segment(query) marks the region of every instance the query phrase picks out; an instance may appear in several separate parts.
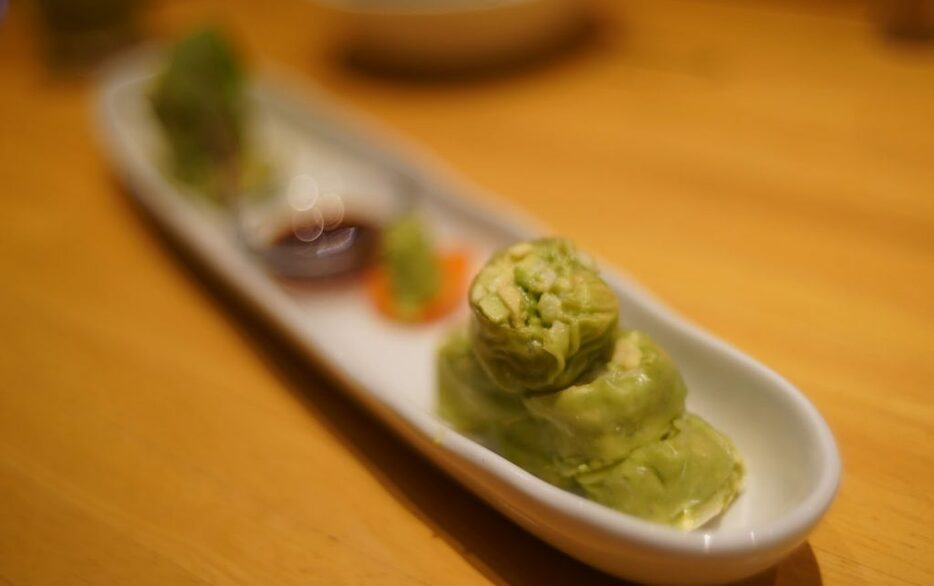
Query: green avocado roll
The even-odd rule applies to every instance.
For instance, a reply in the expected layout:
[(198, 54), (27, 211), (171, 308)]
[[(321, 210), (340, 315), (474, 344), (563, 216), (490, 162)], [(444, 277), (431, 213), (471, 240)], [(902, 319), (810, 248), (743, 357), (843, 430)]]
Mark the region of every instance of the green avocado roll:
[(536, 417), (527, 409), (520, 396), (502, 392), (481, 367), (472, 349), (466, 329), (461, 328), (452, 332), (444, 341), (439, 350), (437, 363), (438, 383), (438, 414), (458, 430), (468, 435), (533, 474), (553, 484), (566, 488), (573, 488), (574, 484), (567, 474), (562, 474), (562, 462), (555, 456), (558, 452), (555, 442), (559, 439), (553, 425)]
[(685, 529), (691, 529), (704, 523), (721, 512), (731, 503), (742, 488), (744, 466), (731, 441), (698, 416), (688, 415), (675, 421), (664, 438), (647, 444), (634, 451), (625, 459), (612, 466), (586, 474), (579, 475), (576, 479), (586, 495), (593, 500), (632, 515)]
[(596, 368), (582, 380), (558, 392), (530, 396), (525, 399), (527, 410), (550, 427), (553, 438), (550, 443), (562, 468), (569, 474), (601, 468), (624, 458), (637, 448), (662, 437), (670, 428), (672, 421), (684, 414), (686, 389), (680, 374), (668, 355), (645, 335), (637, 331), (620, 332), (610, 361)]
[(244, 161), (246, 116), (246, 76), (237, 53), (226, 36), (214, 28), (206, 28), (192, 33), (178, 41), (169, 51), (166, 66), (156, 80), (150, 94), (150, 105), (168, 145), (171, 169), (174, 176), (182, 182), (196, 188), (204, 196), (219, 202), (239, 189), (247, 161)]
[(599, 276), (593, 262), (566, 240), (550, 238), (520, 243), (498, 253), (484, 266), (471, 284), (468, 301), (474, 314), (470, 330), (474, 350), (483, 368), (498, 387), (509, 393), (547, 392), (561, 389), (571, 384), (585, 371), (609, 357), (614, 345), (619, 305), (614, 293)]
[(677, 367), (665, 351), (641, 331), (619, 329), (616, 297), (595, 271), (592, 263), (565, 240), (545, 239), (519, 244), (496, 254), (479, 273), (470, 288), (471, 323), (454, 331), (441, 345), (438, 356), (438, 413), (449, 423), (527, 471), (555, 485), (622, 512), (686, 530), (697, 527), (726, 509), (741, 491), (744, 472), (743, 462), (730, 440), (699, 417), (686, 413), (687, 388)]
[(491, 431), (498, 430), (519, 418), (529, 417), (519, 397), (501, 392), (492, 382), (480, 366), (471, 348), (465, 329), (457, 329), (446, 338), (439, 349), (437, 363), (439, 390), (438, 413), (461, 431), (488, 439)]

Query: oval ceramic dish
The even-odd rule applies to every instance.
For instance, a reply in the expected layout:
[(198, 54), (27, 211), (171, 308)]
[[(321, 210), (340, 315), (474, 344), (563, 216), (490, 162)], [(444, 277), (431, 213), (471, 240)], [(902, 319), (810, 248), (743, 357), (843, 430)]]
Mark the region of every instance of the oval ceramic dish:
[[(622, 324), (644, 330), (668, 350), (681, 369), (689, 389), (688, 407), (732, 438), (749, 466), (745, 491), (723, 516), (703, 528), (687, 533), (624, 515), (549, 485), (473, 441), (453, 431), (434, 414), (435, 389), (434, 358), (438, 340), (452, 323), (465, 318), (465, 309), (443, 323), (417, 328), (396, 326), (377, 315), (360, 289), (327, 291), (290, 288), (274, 280), (238, 241), (231, 218), (181, 191), (156, 164), (159, 138), (144, 96), (158, 65), (158, 54), (150, 49), (115, 64), (103, 79), (98, 102), (100, 130), (109, 156), (141, 205), (219, 277), (308, 354), (330, 366), (354, 396), (436, 464), (530, 532), (583, 561), (618, 576), (649, 582), (709, 583), (740, 579), (770, 567), (799, 545), (831, 504), (840, 478), (840, 461), (832, 433), (813, 405), (787, 381), (754, 360), (673, 314), (632, 282), (603, 265), (603, 275), (619, 295)], [(491, 250), (543, 232), (514, 213), (481, 205), (461, 183), (439, 171), (438, 164), (353, 118), (317, 93), (256, 78), (250, 96), (265, 147), (288, 172), (300, 172), (299, 152), (312, 157), (317, 149), (336, 149), (361, 163), (409, 177), (417, 204), (442, 243), (470, 243), (476, 268)]]

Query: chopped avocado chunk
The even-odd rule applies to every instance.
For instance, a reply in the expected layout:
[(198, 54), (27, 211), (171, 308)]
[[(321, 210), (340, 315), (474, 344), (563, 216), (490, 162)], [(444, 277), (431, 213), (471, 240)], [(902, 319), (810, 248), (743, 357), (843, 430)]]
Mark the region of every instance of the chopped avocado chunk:
[(508, 309), (502, 300), (497, 297), (491, 296), (487, 296), (482, 299), (478, 305), (479, 308), (488, 319), (494, 323), (502, 323), (506, 322), (510, 314)]

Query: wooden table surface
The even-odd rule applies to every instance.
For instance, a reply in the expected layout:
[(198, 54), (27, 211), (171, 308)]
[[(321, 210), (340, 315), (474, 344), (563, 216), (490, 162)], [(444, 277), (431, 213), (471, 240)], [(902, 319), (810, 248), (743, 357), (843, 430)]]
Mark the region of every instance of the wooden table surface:
[[(824, 414), (838, 439), (844, 463), (843, 485), (832, 509), (801, 550), (751, 584), (930, 584), (934, 575), (934, 356), (934, 47), (887, 43), (877, 35), (859, 4), (633, 1), (613, 4), (602, 34), (558, 59), (506, 75), (430, 82), (371, 77), (335, 61), (321, 16), (307, 1), (177, 2), (151, 5), (151, 30), (166, 36), (204, 19), (220, 20), (234, 30), (253, 59), (290, 67), (438, 155), (457, 171), (625, 269), (678, 311), (771, 366), (799, 386)], [(445, 477), (274, 339), (178, 257), (121, 193), (97, 144), (90, 111), (94, 79), (62, 79), (45, 70), (29, 5), (14, 4), (0, 29), (0, 585), (48, 584), (348, 584), (603, 583), (612, 581), (531, 537)]]

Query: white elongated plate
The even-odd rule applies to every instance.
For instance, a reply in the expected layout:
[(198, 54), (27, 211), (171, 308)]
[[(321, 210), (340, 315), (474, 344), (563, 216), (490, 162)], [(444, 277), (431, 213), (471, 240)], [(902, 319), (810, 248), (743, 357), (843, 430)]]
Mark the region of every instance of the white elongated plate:
[[(269, 276), (239, 242), (229, 217), (180, 192), (156, 162), (159, 138), (144, 95), (158, 67), (158, 53), (148, 49), (115, 63), (102, 80), (97, 106), (99, 126), (108, 155), (142, 206), (208, 267), (316, 360), (323, 360), (346, 384), (348, 391), (447, 472), (530, 532), (585, 562), (619, 576), (647, 582), (711, 583), (740, 579), (768, 568), (799, 545), (831, 504), (842, 472), (836, 445), (829, 428), (812, 404), (791, 384), (752, 359), (673, 314), (629, 280), (604, 267), (603, 275), (618, 293), (624, 324), (646, 331), (672, 355), (689, 386), (688, 406), (731, 437), (748, 463), (746, 490), (725, 514), (704, 528), (686, 533), (624, 515), (547, 484), (448, 427), (434, 414), (436, 345), (452, 321), (465, 318), (464, 310), (443, 323), (417, 328), (395, 325), (377, 315), (359, 289), (307, 290), (288, 288)], [(262, 123), (263, 142), (293, 170), (300, 170), (302, 158), (335, 149), (350, 156), (345, 173), (364, 166), (408, 176), (435, 233), (446, 242), (468, 243), (478, 262), (494, 249), (543, 232), (530, 222), (499, 207), (494, 211), (422, 155), (337, 108), (325, 97), (306, 88), (299, 93), (258, 77), (251, 88), (251, 103)]]

